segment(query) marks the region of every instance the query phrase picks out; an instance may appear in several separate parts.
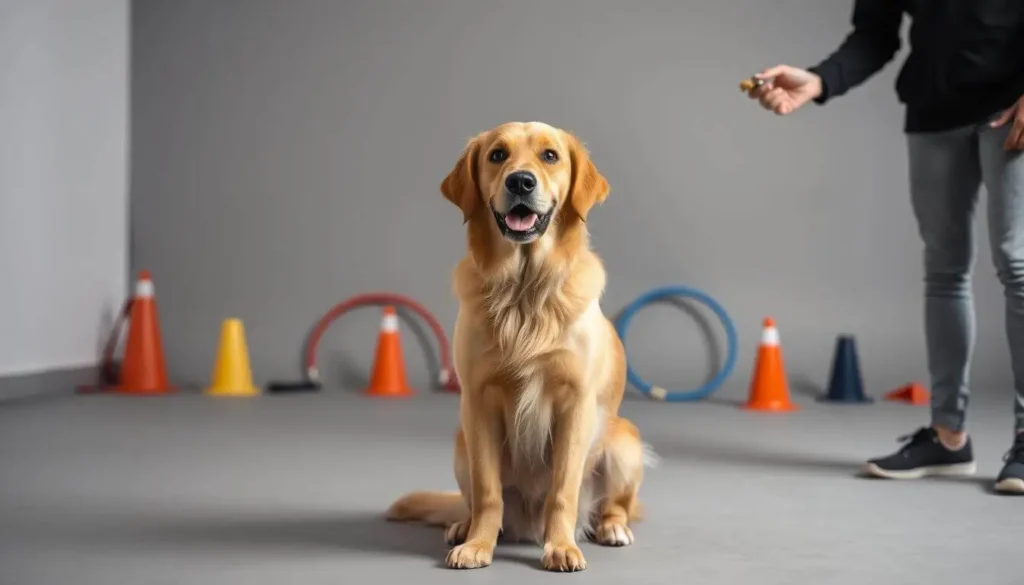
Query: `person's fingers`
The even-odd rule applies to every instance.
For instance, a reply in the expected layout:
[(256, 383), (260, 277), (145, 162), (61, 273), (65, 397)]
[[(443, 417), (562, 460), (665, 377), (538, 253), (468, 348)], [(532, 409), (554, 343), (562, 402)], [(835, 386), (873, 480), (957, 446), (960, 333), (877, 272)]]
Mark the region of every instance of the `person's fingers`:
[(758, 98), (763, 97), (774, 89), (775, 89), (774, 85), (770, 82), (766, 82), (759, 86), (758, 86), (751, 90), (753, 97)]
[(780, 88), (776, 88), (776, 90), (767, 95), (762, 101), (765, 108), (779, 115), (786, 115), (796, 111), (797, 104), (790, 93)]
[(776, 100), (769, 104), (768, 109), (773, 112), (777, 114), (782, 114), (789, 105), (784, 101)]
[(1024, 150), (1024, 117), (1018, 116), (1006, 139), (1004, 146), (1006, 150)]
[(779, 96), (784, 94), (786, 91), (781, 88), (773, 87), (761, 93), (761, 98), (764, 100), (774, 99), (775, 96)]
[(1017, 110), (1018, 106), (1016, 104), (1007, 109), (997, 118), (990, 123), (990, 127), (999, 127), (1004, 125), (1013, 118)]
[(773, 78), (783, 74), (790, 70), (790, 66), (781, 64), (766, 69), (754, 75), (755, 78), (760, 79), (764, 79)]
[(762, 98), (762, 103), (767, 107), (774, 110), (777, 106), (783, 102), (786, 95), (785, 91), (780, 88), (776, 88), (766, 93)]

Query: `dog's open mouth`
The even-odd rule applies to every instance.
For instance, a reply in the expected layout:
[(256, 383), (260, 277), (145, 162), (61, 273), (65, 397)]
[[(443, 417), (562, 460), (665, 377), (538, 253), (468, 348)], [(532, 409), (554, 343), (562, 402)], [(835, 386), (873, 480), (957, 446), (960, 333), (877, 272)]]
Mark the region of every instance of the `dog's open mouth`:
[(503, 236), (514, 241), (521, 242), (530, 240), (543, 234), (546, 229), (551, 216), (551, 211), (541, 214), (524, 204), (517, 204), (504, 215), (491, 208)]

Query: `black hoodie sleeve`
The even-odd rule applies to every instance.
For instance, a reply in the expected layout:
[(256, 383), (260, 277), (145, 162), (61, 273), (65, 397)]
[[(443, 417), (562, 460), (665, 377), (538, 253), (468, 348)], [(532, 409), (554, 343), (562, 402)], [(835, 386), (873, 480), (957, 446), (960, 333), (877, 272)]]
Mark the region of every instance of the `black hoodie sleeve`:
[(852, 30), (837, 49), (821, 62), (808, 69), (822, 79), (822, 94), (813, 101), (822, 105), (830, 99), (841, 95), (863, 82), (883, 68), (895, 55), (901, 47), (900, 31), (904, 8), (902, 0), (855, 0), (852, 17)]

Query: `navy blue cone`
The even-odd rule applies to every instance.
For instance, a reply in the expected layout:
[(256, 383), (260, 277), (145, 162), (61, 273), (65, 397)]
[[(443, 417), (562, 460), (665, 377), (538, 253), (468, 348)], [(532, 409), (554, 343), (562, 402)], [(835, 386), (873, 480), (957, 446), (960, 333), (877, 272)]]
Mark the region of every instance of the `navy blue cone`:
[(855, 339), (848, 335), (842, 335), (837, 338), (827, 393), (818, 399), (824, 402), (855, 403), (867, 403), (874, 402), (872, 398), (865, 395), (863, 385)]

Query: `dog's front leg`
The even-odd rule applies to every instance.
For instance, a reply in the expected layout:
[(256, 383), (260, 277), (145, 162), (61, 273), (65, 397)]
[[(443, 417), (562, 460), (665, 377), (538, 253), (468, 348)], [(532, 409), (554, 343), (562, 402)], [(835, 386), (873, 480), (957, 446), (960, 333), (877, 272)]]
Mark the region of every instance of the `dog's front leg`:
[(503, 517), (501, 462), (504, 432), (504, 422), (499, 400), (501, 395), (499, 389), (486, 389), (470, 391), (463, 389), (462, 422), (466, 442), (470, 484), (470, 527), (464, 543), (450, 549), (446, 559), (446, 567), (463, 569), (485, 567), (491, 564)]
[(545, 540), (542, 564), (544, 569), (552, 571), (578, 571), (586, 568), (586, 561), (575, 540), (579, 497), (588, 453), (594, 431), (596, 407), (591, 398), (584, 393), (571, 388), (564, 388), (560, 394), (566, 398), (555, 408), (552, 450), (552, 485), (546, 502), (545, 515)]

